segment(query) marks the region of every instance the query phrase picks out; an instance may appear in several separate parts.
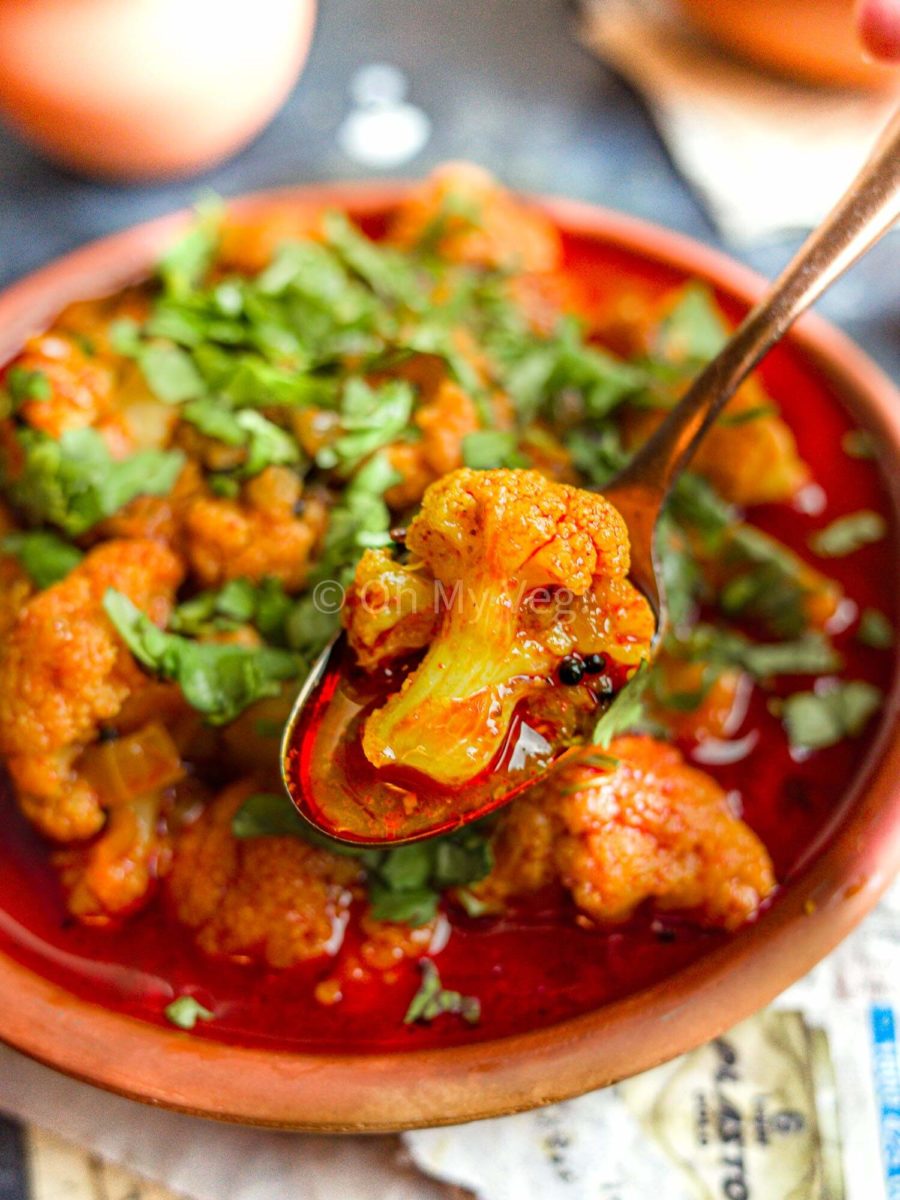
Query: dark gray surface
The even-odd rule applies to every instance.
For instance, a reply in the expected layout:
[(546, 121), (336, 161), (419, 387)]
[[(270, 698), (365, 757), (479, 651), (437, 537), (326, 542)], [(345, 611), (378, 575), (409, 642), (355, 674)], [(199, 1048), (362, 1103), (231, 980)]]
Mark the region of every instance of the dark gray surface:
[(26, 1161), (23, 1132), (18, 1124), (0, 1115), (0, 1200), (26, 1200), (27, 1182)]
[[(445, 157), (466, 157), (486, 164), (513, 186), (569, 195), (606, 204), (676, 228), (707, 241), (719, 240), (691, 190), (677, 176), (639, 98), (577, 44), (571, 32), (570, 7), (558, 0), (321, 0), (320, 20), (307, 70), (283, 111), (265, 133), (238, 158), (199, 179), (153, 187), (119, 188), (77, 179), (44, 164), (11, 136), (0, 131), (0, 286), (79, 243), (189, 202), (205, 187), (228, 195), (282, 183), (372, 174), (355, 166), (338, 149), (334, 134), (349, 105), (348, 82), (359, 66), (381, 60), (398, 65), (410, 79), (410, 99), (430, 115), (434, 134), (422, 153), (396, 173), (421, 174)], [(896, 377), (900, 376), (900, 237), (883, 244), (825, 299), (822, 309), (852, 334)], [(738, 256), (767, 274), (786, 260), (797, 239), (738, 251)]]

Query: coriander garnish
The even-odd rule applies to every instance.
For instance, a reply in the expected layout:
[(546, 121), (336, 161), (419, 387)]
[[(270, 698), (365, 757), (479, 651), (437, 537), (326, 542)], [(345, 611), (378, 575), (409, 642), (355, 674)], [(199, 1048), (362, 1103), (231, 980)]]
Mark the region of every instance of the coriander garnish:
[(475, 1024), (481, 1019), (481, 1003), (477, 997), (464, 995), (457, 991), (448, 990), (443, 987), (439, 971), (431, 959), (423, 959), (420, 963), (422, 981), (404, 1016), (404, 1023), (428, 1022), (445, 1013), (458, 1015), (469, 1024)]

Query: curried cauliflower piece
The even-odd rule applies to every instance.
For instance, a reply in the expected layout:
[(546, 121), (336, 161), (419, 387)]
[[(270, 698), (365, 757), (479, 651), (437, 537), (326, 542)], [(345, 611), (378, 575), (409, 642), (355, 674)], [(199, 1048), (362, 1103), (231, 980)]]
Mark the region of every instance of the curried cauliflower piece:
[(21, 418), (32, 426), (57, 439), (68, 430), (94, 425), (111, 413), (116, 403), (114, 391), (116, 381), (115, 373), (109, 364), (95, 359), (75, 337), (63, 333), (49, 332), (30, 338), (14, 365), (21, 371), (38, 373), (45, 385), (38, 394), (23, 403), (20, 410)]
[[(791, 500), (810, 480), (810, 469), (800, 457), (793, 432), (756, 379), (751, 378), (739, 389), (692, 459), (692, 469), (709, 480), (723, 497), (736, 504), (751, 505)], [(642, 444), (662, 422), (667, 412), (657, 409), (634, 409), (628, 414), (627, 427), (631, 446)]]
[(400, 205), (389, 230), (389, 241), (407, 250), (433, 238), (441, 255), (446, 261), (529, 272), (551, 271), (558, 266), (561, 258), (560, 234), (547, 217), (512, 197), (484, 168), (458, 161), (438, 169)]
[(91, 782), (79, 773), (77, 759), (88, 744), (96, 739), (102, 723), (114, 719), (131, 693), (149, 683), (103, 612), (102, 599), (108, 588), (118, 588), (157, 623), (164, 624), (183, 571), (177, 559), (165, 546), (150, 540), (114, 540), (95, 548), (64, 580), (30, 598), (21, 609), (0, 650), (0, 748), (25, 813), (46, 835), (62, 841), (88, 837), (97, 832), (105, 819), (100, 797)]
[(149, 898), (152, 882), (165, 872), (172, 847), (165, 820), (172, 797), (172, 787), (184, 777), (185, 769), (173, 738), (158, 721), (153, 721), (133, 733), (90, 747), (80, 765), (81, 774), (94, 784), (108, 812), (102, 835), (88, 843), (66, 848), (57, 855), (70, 913), (85, 923), (102, 924), (133, 911)]
[(357, 660), (364, 670), (371, 671), (383, 663), (423, 648), (432, 640), (437, 623), (434, 582), (421, 571), (395, 561), (386, 549), (372, 549), (364, 553), (357, 567), (352, 586), (347, 594), (343, 616)]
[(476, 406), (466, 392), (451, 380), (445, 379), (416, 411), (412, 421), (423, 435), (416, 442), (396, 442), (387, 448), (387, 458), (402, 480), (388, 489), (385, 499), (393, 509), (403, 509), (419, 502), (428, 485), (447, 473), (463, 466), (462, 444), (465, 436), (479, 430), (480, 422)]
[(644, 736), (626, 736), (612, 741), (606, 766), (587, 757), (569, 763), (508, 809), (494, 838), (495, 870), (472, 891), (492, 906), (555, 881), (563, 883), (582, 913), (597, 923), (625, 921), (644, 901), (652, 900), (659, 909), (693, 910), (708, 924), (733, 930), (750, 918), (776, 885), (768, 852), (753, 831), (730, 810), (726, 794), (710, 776), (686, 764), (676, 748)]
[(746, 713), (753, 685), (750, 677), (738, 667), (722, 667), (710, 678), (710, 663), (680, 657), (664, 648), (655, 661), (656, 687), (649, 690), (645, 698), (648, 706), (648, 715), (677, 738), (698, 741), (726, 738), (734, 735)]
[(312, 555), (324, 532), (328, 514), (319, 499), (302, 497), (302, 485), (296, 474), (288, 468), (271, 466), (267, 468), (245, 485), (240, 501), (202, 496), (189, 505), (184, 520), (186, 551), (192, 573), (203, 587), (220, 586), (228, 580), (244, 578), (257, 582), (268, 576), (278, 579), (290, 591), (297, 591), (304, 583)]
[[(625, 676), (646, 655), (655, 625), (649, 606), (628, 581), (629, 547), (625, 523), (612, 506), (598, 495), (546, 480), (538, 471), (460, 469), (428, 487), (421, 510), (410, 525), (406, 540), (414, 570), (434, 585), (435, 633), (424, 659), (386, 703), (366, 719), (362, 749), (375, 767), (402, 766), (421, 771), (444, 786), (460, 786), (488, 767), (500, 749), (518, 703), (552, 686), (561, 660), (573, 653), (601, 655)], [(362, 588), (370, 586), (371, 558), (365, 564), (344, 614), (351, 642), (368, 662), (378, 655)], [(392, 610), (407, 627), (398, 637), (405, 646), (423, 636), (424, 621), (411, 639), (409, 617), (400, 602), (375, 604), (382, 617)], [(388, 571), (386, 593), (394, 587)], [(383, 620), (377, 636), (386, 637)]]
[(317, 957), (336, 955), (342, 943), (352, 901), (358, 893), (363, 876), (358, 861), (316, 847), (294, 836), (273, 836), (239, 840), (232, 834), (232, 818), (257, 786), (252, 778), (227, 787), (195, 824), (184, 831), (177, 842), (173, 863), (165, 884), (178, 919), (195, 930), (196, 942), (206, 953), (246, 960), (259, 960), (279, 969)]

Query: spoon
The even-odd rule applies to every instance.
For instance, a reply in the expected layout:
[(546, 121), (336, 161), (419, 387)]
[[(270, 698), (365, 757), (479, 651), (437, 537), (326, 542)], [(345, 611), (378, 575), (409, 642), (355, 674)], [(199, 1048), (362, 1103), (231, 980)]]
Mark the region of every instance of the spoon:
[[(768, 351), (798, 318), (900, 218), (900, 113), (898, 109), (846, 193), (746, 318), (635, 457), (602, 491), (626, 521), (631, 545), (631, 578), (650, 603), (656, 618), (655, 650), (667, 627), (666, 598), (656, 556), (656, 526), (670, 491), (728, 400)], [(316, 830), (342, 842), (373, 846), (403, 843), (454, 830), (509, 802), (559, 762), (561, 755), (538, 730), (516, 723), (493, 768), (454, 793), (443, 792), (425, 777), (385, 780), (365, 761), (360, 745), (360, 724), (376, 696), (354, 665), (343, 634), (329, 643), (314, 664), (295, 701), (282, 740), (282, 777), (298, 813)]]

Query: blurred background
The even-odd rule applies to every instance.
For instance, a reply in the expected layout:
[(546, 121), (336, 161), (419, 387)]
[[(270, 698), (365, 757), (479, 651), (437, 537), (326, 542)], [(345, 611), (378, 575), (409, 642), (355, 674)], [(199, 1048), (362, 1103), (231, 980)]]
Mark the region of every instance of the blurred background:
[[(251, 8), (196, 0), (0, 0), (0, 286), (87, 240), (194, 201), (202, 192), (236, 193), (306, 180), (422, 175), (443, 159), (466, 158), (482, 163), (515, 188), (563, 194), (614, 207), (723, 246), (767, 275), (776, 270), (846, 182), (892, 105), (897, 72), (865, 61), (853, 33), (849, 0), (681, 0), (584, 0), (319, 0), (258, 0)], [(829, 295), (824, 308), (890, 371), (900, 370), (900, 245), (891, 237)], [(44, 158), (46, 150), (79, 172)]]

